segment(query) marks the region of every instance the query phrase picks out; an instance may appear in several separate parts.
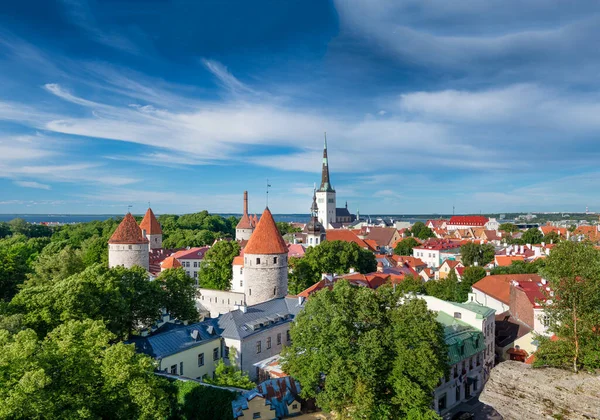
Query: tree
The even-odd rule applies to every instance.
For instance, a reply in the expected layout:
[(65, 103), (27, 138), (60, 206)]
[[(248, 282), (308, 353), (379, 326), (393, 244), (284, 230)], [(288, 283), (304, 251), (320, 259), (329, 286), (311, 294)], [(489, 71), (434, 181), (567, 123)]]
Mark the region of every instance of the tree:
[(363, 249), (355, 243), (351, 242), (337, 241), (325, 241), (317, 246), (308, 248), (304, 256), (301, 259), (291, 258), (289, 262), (290, 270), (288, 288), (289, 292), (297, 294), (319, 281), (323, 273), (334, 274), (341, 274), (348, 273), (352, 268), (361, 273), (368, 273), (376, 271), (376, 259), (372, 252)]
[(543, 233), (537, 228), (531, 228), (526, 231), (523, 234), (521, 238), (521, 242), (524, 244), (538, 244), (542, 242), (543, 240)]
[(503, 223), (499, 225), (498, 230), (505, 232), (509, 234), (512, 234), (518, 231), (519, 231), (519, 229), (515, 224), (511, 223)]
[(443, 300), (455, 302), (463, 302), (467, 299), (462, 299), (460, 287), (456, 273), (454, 269), (452, 269), (445, 278), (438, 280), (431, 280), (425, 283), (425, 290), (428, 295), (436, 297)]
[(582, 369), (593, 370), (600, 368), (600, 337), (598, 330), (600, 323), (600, 254), (590, 242), (578, 243), (564, 240), (556, 246), (546, 260), (546, 264), (542, 272), (543, 277), (547, 279), (554, 296), (548, 296), (544, 304), (545, 313), (549, 318), (548, 329), (558, 337), (558, 341), (542, 340), (536, 353), (536, 366), (552, 366), (562, 368), (570, 368), (576, 372)]
[(404, 294), (408, 293), (421, 294), (425, 293), (425, 289), (423, 280), (418, 276), (416, 277), (408, 275), (410, 276), (406, 276), (404, 280), (395, 286), (396, 291)]
[(85, 269), (84, 263), (82, 259), (80, 251), (67, 246), (57, 253), (46, 252), (46, 247), (33, 265), (33, 272), (28, 276), (27, 285), (38, 285), (52, 282), (58, 279), (64, 279)]
[(235, 241), (219, 241), (205, 253), (201, 266), (199, 274), (199, 283), (201, 287), (206, 288), (222, 290), (229, 290), (231, 286), (232, 274), (232, 267), (233, 259), (240, 254), (240, 245)]
[(0, 417), (20, 419), (33, 418), (71, 418), (160, 419), (167, 418), (171, 411), (169, 396), (164, 390), (164, 381), (152, 374), (154, 363), (149, 357), (135, 353), (133, 346), (120, 343), (109, 345), (115, 338), (100, 321), (69, 321), (50, 332), (45, 339), (39, 340), (34, 331), (28, 329), (14, 335), (5, 330), (0, 330), (0, 364), (2, 371), (0, 378)]
[(187, 420), (203, 420), (207, 419), (216, 420), (230, 420), (233, 418), (232, 401), (236, 399), (237, 393), (225, 390), (201, 385), (190, 381), (186, 382), (180, 381), (176, 381), (174, 385), (177, 389), (177, 396), (180, 418)]
[(462, 263), (466, 266), (470, 266), (476, 264), (482, 266), (488, 264), (494, 260), (495, 253), (495, 249), (493, 245), (489, 244), (478, 244), (470, 242), (461, 247), (460, 254), (461, 252), (461, 259)]
[(422, 222), (415, 222), (411, 228), (407, 233), (410, 232), (410, 236), (416, 237), (422, 240), (426, 240), (426, 239), (435, 237), (434, 232)]
[(400, 241), (396, 246), (394, 250), (394, 254), (398, 255), (407, 256), (413, 256), (413, 248), (419, 245), (418, 241), (412, 237), (407, 237)]
[(471, 291), (471, 286), (477, 282), (487, 276), (486, 270), (482, 267), (476, 266), (465, 267), (465, 268), (461, 277), (460, 288), (460, 292), (457, 297), (459, 302), (464, 302), (468, 300), (468, 295)]
[(174, 269), (168, 269), (162, 272), (155, 281), (160, 285), (163, 291), (162, 302), (161, 306), (173, 317), (185, 321), (196, 321), (199, 316), (196, 306), (195, 301), (196, 290), (194, 280), (189, 277), (181, 267)]
[(276, 225), (279, 231), (282, 236), (292, 233), (301, 232), (301, 229), (297, 227), (294, 227), (292, 223), (284, 222), (276, 222)]
[(227, 387), (232, 387), (246, 389), (250, 390), (256, 387), (256, 384), (250, 380), (248, 374), (240, 369), (236, 364), (236, 352), (235, 347), (230, 347), (229, 354), (229, 365), (225, 364), (223, 359), (220, 359), (215, 370), (215, 378), (204, 378), (204, 381), (210, 384)]
[(20, 233), (4, 239), (0, 239), (0, 300), (4, 300), (8, 301), (14, 296), (17, 291), (19, 286), (25, 281), (27, 275), (31, 270), (31, 265), (41, 250), (40, 247), (44, 245), (35, 239), (28, 239)]
[(324, 289), (311, 296), (291, 327), (292, 344), (283, 349), (284, 370), (301, 382), (303, 398), (316, 398), (317, 405), (325, 411), (335, 411), (343, 418), (371, 418), (375, 419), (408, 418), (432, 419), (439, 418), (431, 408), (433, 391), (447, 371), (447, 347), (444, 340), (444, 331), (433, 312), (427, 310), (426, 303), (420, 299), (405, 299), (402, 305), (397, 304), (402, 295), (386, 285), (376, 290), (351, 286), (348, 282), (340, 281), (335, 284), (333, 290)]
[(556, 231), (551, 231), (547, 233), (549, 234), (544, 235), (543, 240), (546, 244), (551, 244), (560, 242), (562, 238), (560, 236)]
[(539, 258), (530, 263), (523, 261), (513, 261), (510, 266), (504, 266), (494, 267), (489, 273), (493, 275), (500, 274), (538, 274), (541, 269), (545, 266), (545, 259)]

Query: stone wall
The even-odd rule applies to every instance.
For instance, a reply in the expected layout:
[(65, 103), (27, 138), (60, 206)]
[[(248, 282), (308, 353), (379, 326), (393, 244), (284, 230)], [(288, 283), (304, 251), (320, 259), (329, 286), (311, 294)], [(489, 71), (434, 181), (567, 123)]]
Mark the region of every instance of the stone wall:
[(150, 249), (161, 249), (162, 247), (162, 234), (156, 234), (152, 235), (146, 235), (146, 236), (150, 243)]
[(287, 254), (264, 255), (246, 254), (244, 257), (244, 291), (248, 306), (267, 301), (275, 298), (286, 297), (288, 289), (288, 267)]
[(196, 299), (196, 305), (200, 313), (208, 313), (210, 317), (214, 318), (222, 314), (226, 313), (235, 309), (235, 305), (240, 305), (244, 303), (245, 297), (243, 293), (210, 289), (198, 288), (198, 296)]
[(253, 229), (236, 229), (236, 234), (235, 236), (236, 240), (240, 241), (241, 240), (249, 240), (253, 232)]
[(552, 368), (534, 369), (529, 365), (514, 361), (506, 361), (498, 365), (493, 369), (490, 377), (480, 397), (480, 401), (491, 406), (500, 413), (505, 420), (540, 419), (568, 419), (572, 420), (595, 419), (600, 418), (600, 376), (583, 373), (575, 374), (571, 372)]
[(109, 244), (109, 267), (123, 266), (127, 268), (131, 268), (135, 266), (139, 266), (149, 270), (149, 244), (134, 244), (130, 245), (126, 244)]

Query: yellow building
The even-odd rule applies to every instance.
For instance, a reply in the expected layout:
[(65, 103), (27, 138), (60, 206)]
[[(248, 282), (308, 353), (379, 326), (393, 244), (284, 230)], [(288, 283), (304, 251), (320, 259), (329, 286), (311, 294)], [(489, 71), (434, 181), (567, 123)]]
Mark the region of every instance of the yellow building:
[(208, 320), (196, 324), (184, 325), (166, 324), (169, 330), (156, 333), (148, 337), (137, 337), (130, 340), (136, 347), (137, 351), (148, 355), (159, 361), (158, 369), (167, 373), (193, 378), (201, 378), (205, 376), (213, 377), (218, 362), (222, 357), (222, 341), (217, 329), (216, 320)]

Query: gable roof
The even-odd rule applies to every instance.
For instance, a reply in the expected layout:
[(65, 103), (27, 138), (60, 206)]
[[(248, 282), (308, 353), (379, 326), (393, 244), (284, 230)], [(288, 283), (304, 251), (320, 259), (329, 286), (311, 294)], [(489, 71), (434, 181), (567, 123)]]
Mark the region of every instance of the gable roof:
[(109, 244), (142, 244), (149, 243), (148, 239), (143, 236), (141, 228), (138, 225), (134, 217), (129, 213), (127, 213), (117, 228), (108, 241)]
[(453, 260), (447, 259), (442, 263), (442, 267), (445, 263), (445, 265), (448, 265), (449, 269), (454, 269), (462, 262)]
[(509, 266), (511, 265), (513, 261), (524, 261), (524, 256), (522, 255), (507, 256), (505, 255), (496, 255), (495, 258), (495, 262), (497, 266)]
[(353, 231), (346, 229), (330, 229), (326, 231), (326, 241), (336, 241), (353, 242), (360, 246), (361, 248), (365, 249), (374, 250), (366, 242), (358, 237)]
[(480, 291), (507, 305), (510, 303), (510, 284), (512, 280), (516, 281), (520, 283), (525, 282), (541, 282), (541, 276), (534, 274), (510, 274), (506, 275), (490, 275), (485, 277), (472, 285), (472, 288)]
[(421, 267), (426, 267), (427, 264), (419, 258), (414, 257), (412, 256), (408, 256), (392, 255), (390, 258), (396, 262), (397, 264), (401, 264), (405, 263), (409, 265), (411, 267), (415, 269)]
[(288, 250), (287, 246), (276, 225), (272, 215), (268, 207), (264, 211), (259, 221), (244, 250), (245, 254), (265, 255), (278, 254), (287, 254)]
[(392, 227), (375, 227), (369, 227), (366, 235), (366, 239), (373, 241), (380, 247), (385, 247), (391, 245), (395, 235), (399, 234), (396, 229)]
[(484, 226), (489, 220), (486, 216), (452, 216), (447, 224), (450, 225), (473, 226)]
[(218, 319), (218, 324), (222, 332), (222, 337), (240, 340), (257, 332), (262, 332), (265, 328), (269, 328), (274, 325), (279, 325), (290, 322), (304, 306), (299, 303), (297, 298), (285, 297), (271, 300), (247, 307), (246, 312), (239, 310), (234, 310), (222, 315)]
[(171, 255), (175, 258), (179, 260), (184, 259), (203, 259), (205, 254), (211, 247), (206, 246), (204, 247), (194, 247), (187, 249), (181, 250)]
[(163, 233), (161, 227), (154, 214), (151, 208), (148, 208), (146, 213), (139, 226), (141, 229), (145, 230), (147, 235), (157, 235)]

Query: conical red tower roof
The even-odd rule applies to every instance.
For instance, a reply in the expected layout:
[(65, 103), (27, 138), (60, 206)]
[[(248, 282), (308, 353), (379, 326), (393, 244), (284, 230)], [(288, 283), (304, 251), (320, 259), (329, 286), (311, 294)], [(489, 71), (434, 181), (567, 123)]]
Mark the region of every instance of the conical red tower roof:
[(244, 254), (288, 254), (288, 249), (277, 227), (270, 211), (267, 206), (261, 217), (244, 250)]
[(145, 230), (147, 235), (155, 235), (162, 234), (162, 230), (159, 223), (150, 207), (148, 209), (144, 217), (139, 226), (141, 229)]
[(134, 217), (129, 212), (127, 214), (117, 228), (107, 243), (112, 244), (138, 244), (149, 243), (148, 239), (143, 237), (141, 228), (138, 225)]

